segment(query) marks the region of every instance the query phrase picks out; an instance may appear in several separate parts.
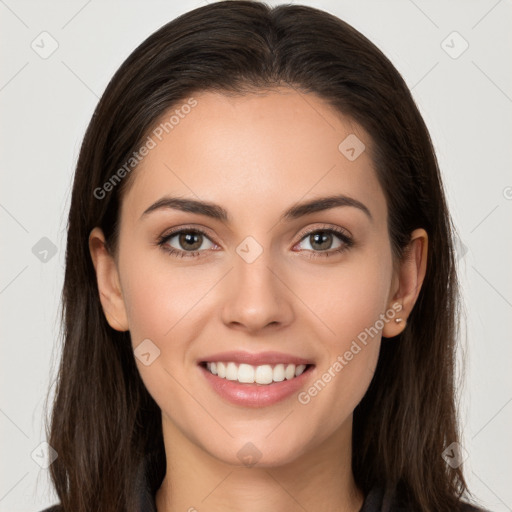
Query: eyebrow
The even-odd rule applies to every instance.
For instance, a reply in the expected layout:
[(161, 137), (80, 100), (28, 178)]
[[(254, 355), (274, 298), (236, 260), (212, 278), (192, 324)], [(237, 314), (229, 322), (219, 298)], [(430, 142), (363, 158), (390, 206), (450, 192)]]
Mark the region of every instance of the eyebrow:
[[(339, 207), (353, 207), (358, 209), (365, 213), (368, 218), (373, 222), (373, 218), (369, 209), (361, 202), (355, 199), (345, 195), (335, 195), (313, 199), (306, 202), (296, 204), (291, 207), (282, 214), (279, 221), (290, 221), (317, 212)], [(165, 196), (154, 203), (143, 212), (141, 218), (150, 213), (162, 209), (173, 209), (206, 216), (218, 220), (225, 222), (229, 222), (229, 216), (227, 210), (217, 204), (209, 202), (185, 198)]]

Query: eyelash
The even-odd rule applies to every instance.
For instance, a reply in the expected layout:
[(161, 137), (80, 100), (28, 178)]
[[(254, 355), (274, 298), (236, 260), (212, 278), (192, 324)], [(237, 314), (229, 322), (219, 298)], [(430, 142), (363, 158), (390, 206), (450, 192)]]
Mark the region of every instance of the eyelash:
[[(319, 251), (305, 250), (309, 253), (313, 253), (309, 257), (314, 258), (321, 257), (328, 257), (335, 254), (340, 254), (354, 246), (353, 239), (340, 229), (330, 227), (328, 228), (315, 228), (303, 233), (298, 243), (309, 236), (316, 233), (326, 233), (336, 235), (341, 241), (343, 245), (336, 249), (328, 251)], [(172, 256), (180, 258), (201, 257), (201, 253), (206, 250), (196, 251), (184, 251), (176, 249), (167, 245), (168, 241), (175, 236), (184, 233), (191, 234), (200, 234), (210, 239), (206, 232), (198, 228), (182, 228), (173, 232), (160, 236), (156, 244), (161, 247), (163, 251)]]

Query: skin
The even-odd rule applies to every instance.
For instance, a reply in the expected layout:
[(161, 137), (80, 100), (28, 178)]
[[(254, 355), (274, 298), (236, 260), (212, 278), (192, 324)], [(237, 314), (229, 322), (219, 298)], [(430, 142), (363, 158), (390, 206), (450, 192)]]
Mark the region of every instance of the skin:
[[(134, 348), (148, 337), (161, 352), (149, 367), (135, 359), (146, 387), (161, 408), (168, 471), (156, 496), (158, 512), (196, 510), (223, 511), (359, 511), (365, 497), (352, 478), (351, 461), (352, 412), (367, 391), (377, 363), (381, 338), (399, 335), (420, 291), (426, 268), (428, 237), (423, 229), (414, 230), (405, 258), (394, 267), (387, 227), (387, 205), (370, 157), (371, 139), (359, 125), (335, 112), (318, 96), (283, 88), (268, 93), (229, 97), (211, 91), (193, 95), (199, 104), (143, 159), (121, 204), (119, 247), (114, 256), (105, 249), (103, 232), (97, 227), (90, 233), (90, 251), (95, 266), (102, 305), (109, 324), (116, 330), (129, 330)], [(312, 360), (316, 364), (305, 388), (309, 387), (348, 349), (355, 338), (395, 304), (402, 305), (401, 322), (389, 321), (306, 406), (298, 402), (296, 394), (270, 407), (248, 408), (227, 403), (208, 386), (196, 361), (217, 352), (236, 349), (256, 353), (271, 350), (289, 353)], [(373, 219), (357, 208), (345, 206), (314, 213), (294, 220), (277, 222), (283, 211), (296, 203), (333, 194), (345, 194), (367, 205)], [(165, 207), (143, 215), (148, 207), (167, 194), (217, 203), (229, 211), (229, 223)], [(181, 226), (205, 229), (207, 235), (199, 239), (201, 255), (181, 258), (170, 255), (156, 242), (161, 235)], [(355, 244), (338, 254), (331, 252), (344, 243), (334, 234), (326, 258), (313, 237), (302, 234), (308, 228), (342, 228), (351, 235)], [(350, 134), (355, 134), (368, 148), (355, 161), (349, 161), (337, 147)], [(264, 249), (252, 264), (240, 257), (235, 248), (249, 235)], [(258, 464), (247, 468), (236, 455), (250, 441), (261, 453)], [(175, 235), (167, 244), (185, 253), (187, 248)]]

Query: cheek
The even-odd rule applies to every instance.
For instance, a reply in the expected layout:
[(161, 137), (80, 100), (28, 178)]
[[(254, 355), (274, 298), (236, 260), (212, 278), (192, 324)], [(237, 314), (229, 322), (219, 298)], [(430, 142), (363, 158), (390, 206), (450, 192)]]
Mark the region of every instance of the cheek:
[(190, 397), (179, 384), (185, 376), (184, 369), (188, 363), (187, 358), (190, 339), (194, 339), (200, 337), (200, 329), (196, 316), (201, 313), (202, 300), (216, 280), (212, 275), (198, 277), (198, 267), (178, 268), (172, 265), (165, 254), (154, 251), (138, 251), (134, 246), (132, 251), (126, 247), (126, 253), (131, 255), (120, 262), (123, 292), (128, 318), (131, 342), (137, 356), (137, 347), (143, 342), (150, 347), (151, 359), (150, 364), (145, 365), (142, 359), (136, 361), (140, 375), (148, 391), (163, 411), (178, 410), (183, 418), (187, 417), (183, 404), (190, 404)]
[(135, 247), (133, 251), (126, 251), (132, 256), (120, 262), (124, 300), (126, 305), (129, 324), (133, 344), (137, 345), (142, 339), (148, 338), (163, 343), (164, 339), (173, 338), (173, 334), (179, 330), (181, 321), (186, 320), (187, 316), (211, 285), (210, 275), (206, 278), (198, 278), (198, 269), (193, 267), (180, 269), (172, 266), (166, 255), (158, 249), (137, 252)]
[(335, 348), (341, 349), (361, 332), (375, 324), (380, 314), (385, 312), (392, 275), (392, 265), (391, 256), (386, 251), (368, 250), (362, 253), (358, 253), (336, 266), (331, 267), (327, 272), (325, 268), (309, 268), (307, 274), (307, 281), (303, 280), (296, 288), (303, 301), (316, 315), (325, 327), (325, 334), (326, 345), (331, 351)]
[[(391, 315), (385, 316), (390, 283), (392, 275), (392, 256), (384, 251), (367, 251), (366, 255), (355, 258), (348, 264), (329, 274), (329, 279), (323, 279), (324, 288), (310, 286), (302, 291), (307, 295), (307, 300), (314, 304), (324, 325), (321, 347), (324, 352), (321, 365), (317, 368), (317, 378), (299, 399), (300, 403), (316, 413), (310, 415), (307, 421), (316, 422), (315, 418), (322, 418), (322, 428), (327, 432), (334, 429), (351, 414), (366, 392), (373, 377), (378, 360), (382, 329), (384, 325), (383, 314), (386, 321), (392, 321)], [(317, 279), (318, 285), (322, 284), (322, 280)]]

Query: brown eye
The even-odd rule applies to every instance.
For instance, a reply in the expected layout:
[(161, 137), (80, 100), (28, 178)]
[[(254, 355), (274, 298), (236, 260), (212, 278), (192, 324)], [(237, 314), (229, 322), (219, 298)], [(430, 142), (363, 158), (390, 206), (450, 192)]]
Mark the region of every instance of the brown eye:
[(186, 250), (198, 250), (201, 246), (203, 241), (203, 237), (200, 233), (192, 232), (186, 233), (180, 233), (178, 236), (179, 245)]
[[(180, 257), (190, 257), (195, 256), (213, 247), (214, 245), (204, 232), (194, 229), (182, 229), (182, 230), (174, 232), (161, 238), (158, 243), (162, 248), (171, 254)], [(206, 248), (204, 245), (206, 241)]]
[(302, 238), (301, 243), (305, 241), (309, 243), (309, 247), (303, 248), (306, 250), (316, 252), (325, 252), (328, 254), (335, 252), (339, 252), (353, 245), (352, 239), (346, 235), (333, 229), (318, 229), (308, 233)]
[(310, 244), (313, 249), (321, 250), (325, 250), (330, 249), (333, 242), (333, 234), (326, 231), (319, 231), (315, 233), (310, 235), (309, 236), (309, 240)]

